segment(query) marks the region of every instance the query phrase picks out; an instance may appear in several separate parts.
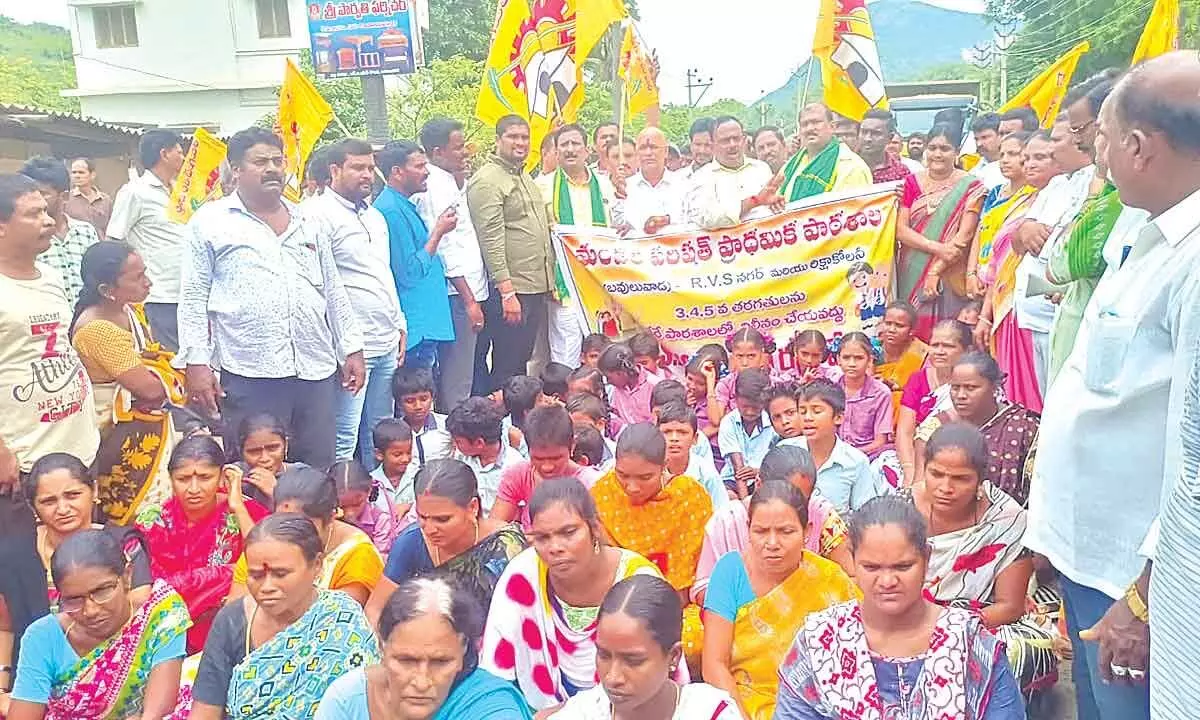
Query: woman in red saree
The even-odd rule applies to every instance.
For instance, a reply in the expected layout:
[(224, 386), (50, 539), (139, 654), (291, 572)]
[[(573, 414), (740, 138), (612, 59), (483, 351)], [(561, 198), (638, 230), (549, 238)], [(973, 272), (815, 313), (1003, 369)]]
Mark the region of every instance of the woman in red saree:
[(241, 475), (232, 468), (226, 469), (221, 449), (211, 437), (193, 437), (180, 442), (173, 451), (169, 465), (173, 496), (161, 505), (147, 505), (137, 515), (136, 524), (147, 540), (153, 577), (168, 582), (183, 598), (194, 623), (187, 636), (188, 654), (202, 650), (213, 619), (230, 591), (234, 565), (242, 553), (244, 537), (257, 521), (270, 513), (265, 507), (243, 497)]
[(897, 261), (897, 297), (912, 304), (919, 313), (914, 335), (928, 343), (933, 326), (941, 319), (954, 318), (967, 302), (965, 269), (967, 252), (972, 245), (985, 189), (974, 177), (955, 167), (959, 143), (959, 132), (950, 125), (938, 124), (931, 131), (925, 148), (926, 169), (920, 173), (908, 176), (903, 187), (896, 233), (899, 246)]

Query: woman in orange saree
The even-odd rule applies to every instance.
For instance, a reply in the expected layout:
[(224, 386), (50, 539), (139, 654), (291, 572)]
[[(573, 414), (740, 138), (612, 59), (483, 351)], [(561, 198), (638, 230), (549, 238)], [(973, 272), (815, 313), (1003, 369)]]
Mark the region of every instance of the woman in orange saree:
[(971, 175), (955, 167), (960, 135), (951, 125), (939, 124), (931, 130), (925, 151), (926, 171), (908, 177), (903, 187), (897, 229), (899, 248), (897, 259), (897, 297), (911, 303), (919, 312), (914, 334), (923, 341), (928, 341), (933, 327), (939, 320), (954, 317), (967, 302), (966, 275), (966, 255), (972, 244), (979, 219), (979, 210), (985, 190), (980, 182)]

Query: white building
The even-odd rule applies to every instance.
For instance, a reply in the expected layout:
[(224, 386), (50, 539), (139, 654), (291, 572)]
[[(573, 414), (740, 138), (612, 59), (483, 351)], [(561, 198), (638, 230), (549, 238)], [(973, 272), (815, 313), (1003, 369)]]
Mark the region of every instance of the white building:
[(228, 135), (251, 125), (276, 108), (286, 57), (298, 58), (308, 47), (307, 9), (305, 0), (67, 0), (78, 87), (63, 94), (79, 98), (83, 115), (114, 123), (133, 123), (187, 129), (202, 126)]

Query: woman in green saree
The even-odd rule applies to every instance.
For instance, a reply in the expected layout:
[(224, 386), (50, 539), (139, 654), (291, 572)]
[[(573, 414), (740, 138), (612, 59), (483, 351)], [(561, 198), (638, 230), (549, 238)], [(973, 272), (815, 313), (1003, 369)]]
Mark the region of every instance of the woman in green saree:
[(930, 131), (925, 150), (926, 170), (907, 178), (903, 187), (896, 233), (899, 246), (897, 261), (897, 297), (911, 303), (919, 313), (914, 335), (928, 343), (934, 325), (941, 319), (954, 318), (967, 301), (965, 270), (967, 253), (972, 245), (985, 188), (973, 176), (955, 167), (959, 143), (959, 133), (951, 125), (939, 124)]

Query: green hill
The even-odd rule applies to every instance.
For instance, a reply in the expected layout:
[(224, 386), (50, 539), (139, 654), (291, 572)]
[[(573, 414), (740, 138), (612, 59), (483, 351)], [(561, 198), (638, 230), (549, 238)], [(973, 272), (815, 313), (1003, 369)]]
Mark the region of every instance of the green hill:
[(70, 36), (66, 28), (40, 23), (22, 24), (0, 14), (0, 65), (4, 70), (0, 75), (0, 103), (22, 104), (66, 112), (78, 112), (78, 102), (73, 98), (63, 98), (59, 91), (74, 87), (76, 83)]

